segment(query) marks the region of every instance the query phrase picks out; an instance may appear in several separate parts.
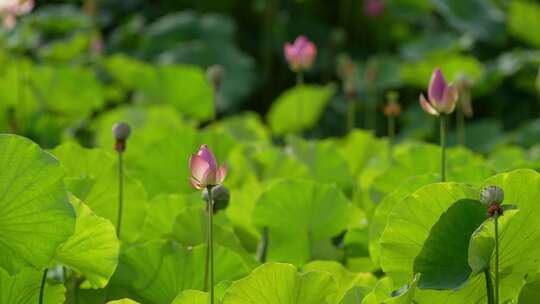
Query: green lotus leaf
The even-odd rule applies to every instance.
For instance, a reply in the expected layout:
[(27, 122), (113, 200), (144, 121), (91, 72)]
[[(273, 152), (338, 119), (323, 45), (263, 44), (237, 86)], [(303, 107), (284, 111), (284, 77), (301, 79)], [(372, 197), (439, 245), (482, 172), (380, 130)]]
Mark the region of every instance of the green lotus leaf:
[(424, 289), (452, 289), (457, 290), (467, 281), (472, 272), (468, 259), (469, 255), (469, 240), (477, 228), (483, 223), (486, 218), (487, 207), (476, 200), (466, 199), (462, 199), (453, 203), (440, 217), (436, 223), (432, 226), (428, 238), (425, 240), (421, 252), (415, 257), (413, 269), (414, 273), (421, 273), (422, 275), (418, 283), (418, 287)]
[(58, 161), (30, 140), (16, 135), (0, 135), (0, 210), (0, 262), (0, 266), (13, 275), (21, 269), (29, 266), (39, 270), (43, 269), (48, 266), (58, 245), (66, 241), (73, 232), (75, 224), (75, 214), (69, 202), (68, 196), (63, 182), (63, 171)]
[[(412, 278), (414, 260), (420, 253), (429, 235), (431, 230), (442, 214), (456, 202), (464, 199), (477, 200), (479, 196), (479, 190), (468, 185), (452, 183), (438, 183), (421, 188), (395, 206), (388, 219), (388, 223), (381, 239), (381, 265), (384, 271), (401, 284), (405, 283)], [(538, 266), (536, 257), (540, 254), (540, 249), (537, 245), (540, 240), (540, 219), (534, 217), (538, 203), (536, 198), (540, 196), (540, 177), (537, 172), (530, 170), (518, 170), (507, 173), (497, 175), (485, 181), (483, 185), (497, 185), (505, 191), (505, 204), (516, 205), (519, 210), (505, 226), (505, 231), (500, 238), (500, 275), (501, 279), (500, 288), (501, 302), (509, 300), (516, 300), (524, 283), (523, 278), (536, 274)], [(471, 277), (463, 287), (457, 291), (416, 290), (415, 299), (418, 303), (475, 303), (486, 300), (484, 276), (478, 275)], [(489, 269), (494, 269), (493, 258)]]
[(523, 287), (520, 292), (518, 304), (535, 304), (538, 300), (540, 297), (540, 275), (539, 277), (538, 274), (528, 280), (528, 281)]
[(209, 302), (209, 297), (208, 293), (196, 290), (185, 290), (180, 293), (174, 300), (171, 304), (208, 304)]
[(129, 299), (123, 299), (119, 300), (111, 301), (107, 302), (107, 304), (138, 304), (140, 303), (133, 300)]
[[(490, 263), (494, 255), (495, 245), (495, 232), (494, 219), (490, 218), (480, 225), (470, 238), (468, 252), (468, 263), (472, 270), (472, 275), (489, 269)], [(498, 227), (499, 235), (503, 234), (509, 222), (519, 210), (507, 210), (498, 220)]]
[[(100, 149), (86, 149), (75, 143), (69, 142), (55, 148), (52, 153), (58, 157), (66, 173), (66, 183), (68, 190), (80, 199), (98, 215), (110, 221), (115, 227), (118, 219), (118, 185), (117, 158), (113, 153)], [(136, 241), (141, 231), (140, 227), (144, 221), (147, 205), (145, 188), (126, 171), (124, 185), (124, 196), (121, 233), (121, 239), (130, 243)]]
[(267, 263), (257, 268), (248, 276), (232, 284), (225, 294), (222, 304), (249, 304), (253, 303), (264, 304), (273, 304), (277, 303), (286, 304), (310, 304), (315, 303), (328, 304), (332, 303), (330, 299), (334, 296), (337, 291), (336, 283), (330, 274), (326, 272), (316, 271), (310, 271), (302, 274), (298, 273), (296, 268), (290, 264), (272, 263)]
[(55, 260), (75, 270), (83, 275), (89, 282), (93, 288), (101, 288), (105, 287), (117, 266), (120, 245), (116, 235), (115, 227), (108, 220), (94, 214), (90, 208), (73, 196), (70, 200), (77, 214), (74, 234), (64, 243), (57, 248), (55, 256)]
[(246, 142), (255, 142), (259, 141), (268, 142), (270, 139), (270, 133), (266, 126), (263, 123), (261, 119), (257, 113), (249, 112), (225, 118), (219, 121), (219, 125), (228, 133), (232, 135), (235, 140)]
[(392, 279), (388, 277), (385, 277), (380, 280), (372, 291), (365, 296), (361, 303), (364, 304), (411, 304), (416, 303), (413, 299), (417, 286), (419, 275), (417, 275), (410, 284), (406, 284), (401, 288), (397, 290), (394, 289), (394, 285)]
[(340, 263), (333, 261), (313, 261), (303, 266), (302, 269), (304, 272), (309, 271), (324, 271), (330, 273), (335, 280), (339, 291), (333, 296), (331, 303), (338, 303), (349, 304), (358, 303), (357, 300), (362, 298), (375, 287), (377, 280), (373, 274), (369, 273), (354, 273), (349, 271)]
[[(140, 245), (133, 246), (123, 252), (120, 258), (120, 264), (110, 284), (126, 288), (134, 294), (145, 300), (144, 303), (155, 304), (170, 304), (180, 291), (190, 289), (202, 290), (204, 286), (204, 271), (206, 256), (206, 246), (184, 247), (173, 241), (151, 241)], [(249, 273), (249, 267), (245, 264), (240, 256), (231, 250), (216, 244), (214, 249), (215, 269), (215, 284), (227, 280), (235, 280)]]
[(307, 180), (282, 180), (272, 185), (260, 196), (253, 213), (253, 221), (256, 226), (269, 228), (270, 245), (268, 251), (268, 258), (272, 261), (284, 261), (302, 265), (314, 255), (313, 245), (337, 235), (346, 229), (351, 219), (353, 207), (340, 191), (334, 186)]
[(296, 86), (282, 93), (273, 103), (266, 117), (272, 130), (274, 135), (280, 135), (297, 132), (314, 126), (319, 119), (324, 109), (334, 94), (336, 89), (333, 85), (322, 86), (310, 85), (304, 85), (300, 87)]
[(144, 241), (161, 238), (171, 233), (177, 216), (185, 209), (197, 206), (203, 206), (204, 202), (200, 193), (194, 193), (190, 194), (162, 194), (153, 198), (149, 203), (152, 207), (152, 212), (149, 211), (145, 219), (139, 241)]
[(520, 39), (530, 43), (532, 46), (540, 47), (540, 39), (531, 29), (536, 29), (540, 28), (540, 5), (532, 1), (517, 0), (510, 3), (509, 26), (510, 33)]
[(337, 142), (337, 149), (340, 154), (347, 162), (353, 176), (358, 176), (367, 165), (369, 161), (378, 155), (387, 153), (388, 143), (375, 137), (372, 132), (369, 132), (361, 130), (353, 130), (344, 138)]
[[(10, 276), (7, 272), (0, 268), (0, 303), (5, 304), (32, 304), (39, 303), (40, 288), (43, 275), (43, 272), (28, 268), (23, 269), (14, 276)], [(64, 303), (66, 290), (62, 284), (50, 284), (47, 282), (44, 288), (44, 294), (43, 304), (53, 304)]]

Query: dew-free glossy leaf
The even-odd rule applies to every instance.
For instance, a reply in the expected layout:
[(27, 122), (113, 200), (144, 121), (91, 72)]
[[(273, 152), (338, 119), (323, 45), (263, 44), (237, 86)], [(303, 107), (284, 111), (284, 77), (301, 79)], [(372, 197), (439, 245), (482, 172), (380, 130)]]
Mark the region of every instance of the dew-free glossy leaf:
[[(28, 268), (23, 269), (16, 276), (10, 276), (7, 272), (0, 268), (0, 303), (5, 304), (34, 304), (39, 302), (40, 285), (43, 275), (43, 271), (38, 271)], [(53, 304), (64, 303), (65, 298), (64, 294), (66, 290), (62, 284), (50, 284), (48, 282), (45, 286), (44, 295), (44, 304)]]
[(185, 290), (180, 293), (174, 300), (171, 304), (208, 304), (209, 302), (209, 298), (208, 293), (196, 290)]
[(0, 135), (0, 253), (0, 268), (4, 268), (11, 274), (15, 274), (21, 269), (29, 266), (41, 270), (49, 264), (58, 245), (66, 241), (73, 232), (75, 223), (75, 214), (69, 202), (66, 190), (63, 183), (63, 171), (58, 161), (30, 140), (16, 135)]

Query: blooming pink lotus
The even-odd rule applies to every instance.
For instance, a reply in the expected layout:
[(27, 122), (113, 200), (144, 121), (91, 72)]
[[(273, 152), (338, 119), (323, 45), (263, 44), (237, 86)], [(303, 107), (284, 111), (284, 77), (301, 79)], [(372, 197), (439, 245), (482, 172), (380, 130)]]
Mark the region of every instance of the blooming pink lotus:
[(385, 9), (385, 4), (383, 0), (365, 0), (364, 3), (364, 14), (370, 17), (377, 17), (383, 14)]
[(218, 169), (216, 160), (212, 152), (205, 143), (200, 148), (197, 154), (192, 155), (189, 161), (189, 165), (191, 173), (190, 181), (192, 186), (197, 189), (203, 189), (209, 186), (215, 186), (222, 183), (227, 173), (227, 168), (225, 164), (222, 164)]
[(294, 42), (293, 44), (285, 43), (284, 47), (284, 51), (285, 57), (290, 67), (293, 71), (298, 72), (307, 70), (311, 68), (315, 60), (317, 53), (317, 49), (314, 43), (312, 42), (304, 36), (299, 36)]
[(16, 22), (16, 17), (22, 15), (28, 14), (33, 9), (35, 4), (33, 0), (0, 0), (0, 14), (3, 18), (3, 26), (7, 29), (11, 29), (15, 26)]
[(432, 115), (438, 116), (442, 114), (451, 114), (455, 109), (458, 98), (458, 89), (452, 85), (447, 83), (440, 69), (436, 68), (433, 73), (431, 79), (428, 90), (429, 102), (422, 93), (420, 96), (420, 103), (425, 112)]

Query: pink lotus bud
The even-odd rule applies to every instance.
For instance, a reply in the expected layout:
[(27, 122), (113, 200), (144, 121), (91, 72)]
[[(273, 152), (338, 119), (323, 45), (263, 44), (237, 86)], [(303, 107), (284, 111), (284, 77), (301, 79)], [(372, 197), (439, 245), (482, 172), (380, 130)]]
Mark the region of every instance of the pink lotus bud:
[(3, 19), (3, 24), (4, 28), (8, 29), (12, 29), (16, 23), (16, 17), (22, 15), (28, 14), (33, 9), (35, 4), (34, 0), (0, 0), (0, 14)]
[(364, 13), (366, 16), (373, 17), (377, 17), (383, 14), (385, 9), (385, 4), (383, 0), (365, 0), (364, 3)]
[(451, 114), (455, 109), (458, 98), (458, 90), (452, 85), (447, 83), (440, 69), (436, 68), (432, 75), (428, 90), (428, 101), (422, 93), (420, 96), (420, 103), (423, 109), (429, 114), (436, 116), (443, 114)]
[(307, 70), (311, 68), (315, 60), (317, 54), (317, 50), (315, 44), (309, 40), (304, 36), (299, 36), (294, 42), (293, 44), (285, 43), (284, 47), (284, 51), (285, 57), (291, 69), (296, 72), (303, 71)]
[(209, 186), (215, 186), (221, 184), (226, 176), (227, 172), (227, 168), (225, 164), (222, 164), (218, 169), (216, 160), (213, 154), (206, 144), (203, 144), (200, 148), (197, 154), (192, 155), (189, 161), (189, 165), (191, 173), (190, 181), (192, 186), (197, 189), (204, 189)]

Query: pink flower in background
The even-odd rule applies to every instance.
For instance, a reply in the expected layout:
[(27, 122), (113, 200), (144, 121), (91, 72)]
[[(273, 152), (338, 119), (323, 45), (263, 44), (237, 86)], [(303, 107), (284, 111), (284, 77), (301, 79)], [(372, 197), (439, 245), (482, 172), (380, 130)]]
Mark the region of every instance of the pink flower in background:
[(385, 5), (384, 0), (364, 0), (364, 13), (366, 16), (373, 17), (377, 17), (383, 14), (385, 9)]
[(16, 22), (16, 17), (18, 16), (27, 14), (33, 10), (35, 4), (33, 0), (0, 0), (0, 14), (3, 19), (3, 26), (7, 29), (11, 29), (15, 26)]
[(227, 168), (225, 164), (222, 164), (218, 169), (216, 160), (212, 152), (205, 143), (200, 148), (197, 154), (192, 155), (189, 161), (189, 166), (191, 173), (190, 181), (192, 186), (197, 189), (203, 189), (209, 186), (214, 186), (222, 183), (227, 174)]
[(458, 90), (452, 85), (447, 83), (440, 69), (437, 68), (433, 71), (428, 90), (428, 99), (427, 101), (423, 94), (420, 95), (420, 103), (424, 111), (432, 115), (438, 116), (441, 114), (449, 114), (454, 111), (458, 98)]
[(315, 60), (317, 53), (317, 49), (314, 43), (309, 40), (304, 36), (299, 36), (294, 42), (293, 44), (285, 43), (284, 47), (284, 51), (285, 57), (291, 69), (296, 72), (303, 71), (307, 70), (311, 68)]

